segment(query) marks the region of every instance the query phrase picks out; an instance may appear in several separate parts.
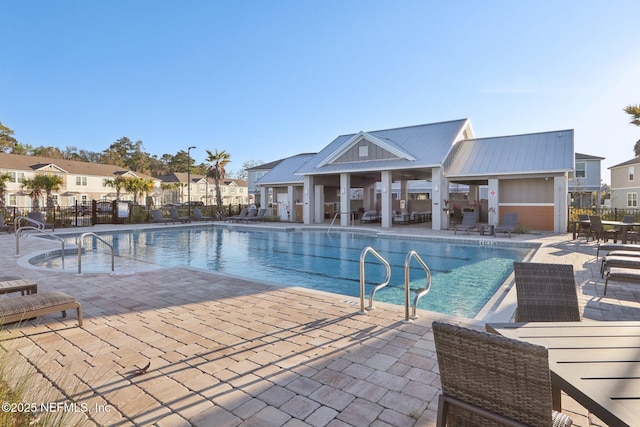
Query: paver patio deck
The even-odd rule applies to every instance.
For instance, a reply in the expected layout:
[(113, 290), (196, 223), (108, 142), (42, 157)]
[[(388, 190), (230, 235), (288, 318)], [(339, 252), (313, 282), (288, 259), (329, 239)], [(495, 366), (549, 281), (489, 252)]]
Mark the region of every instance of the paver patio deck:
[[(68, 405), (58, 412), (69, 424), (122, 426), (141, 425), (170, 426), (434, 426), (440, 382), (430, 326), (436, 318), (483, 328), (485, 322), (420, 311), (420, 318), (409, 324), (403, 324), (404, 308), (380, 303), (369, 315), (358, 315), (358, 299), (296, 287), (296, 283), (265, 284), (188, 268), (163, 269), (135, 274), (74, 274), (26, 268), (16, 259), (14, 235), (0, 235), (0, 275), (35, 279), (40, 291), (60, 290), (76, 297), (82, 304), (85, 326), (79, 329), (73, 312), (63, 319), (59, 314), (43, 316), (18, 326), (8, 325), (0, 334), (0, 344), (12, 354), (28, 377), (37, 403)], [(570, 234), (489, 239), (506, 241), (529, 240), (542, 244), (533, 261), (573, 264), (575, 270), (584, 321), (640, 320), (640, 286), (612, 282), (605, 298), (595, 254), (595, 243), (570, 240)], [(600, 425), (598, 420), (588, 420), (585, 410), (567, 398), (562, 402), (577, 426)], [(21, 238), (20, 257), (56, 247), (56, 243), (44, 243), (34, 238)], [(435, 232), (418, 225), (392, 228), (392, 232), (430, 235), (453, 237), (453, 232)], [(515, 309), (515, 299), (506, 296), (500, 316)], [(150, 366), (144, 374), (135, 373), (150, 361)]]

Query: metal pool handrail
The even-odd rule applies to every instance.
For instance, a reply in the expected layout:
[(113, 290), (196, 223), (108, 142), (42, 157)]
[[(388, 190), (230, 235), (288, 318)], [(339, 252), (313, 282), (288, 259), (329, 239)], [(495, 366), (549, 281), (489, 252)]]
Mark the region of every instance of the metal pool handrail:
[(83, 239), (87, 236), (92, 236), (96, 239), (100, 241), (110, 248), (111, 248), (111, 271), (114, 271), (114, 258), (115, 258), (113, 246), (97, 235), (92, 232), (88, 232), (83, 234), (77, 239), (78, 255), (78, 274), (81, 274), (81, 265), (82, 245)]
[[(419, 299), (429, 292), (431, 284), (431, 273), (429, 268), (414, 249), (406, 255), (404, 269), (405, 291), (405, 318), (404, 322), (409, 322), (413, 319), (417, 319), (417, 306)], [(410, 317), (409, 315), (410, 287), (410, 264), (413, 257), (422, 267), (426, 273), (426, 286), (417, 293), (412, 306), (412, 313)]]
[[(62, 246), (61, 255), (61, 262), (64, 269), (65, 244), (65, 240), (60, 237), (54, 234), (46, 232), (44, 228), (33, 226), (28, 225), (26, 226), (22, 226), (16, 229), (15, 233), (16, 245), (16, 255), (19, 255), (19, 239), (24, 231), (30, 230), (47, 235), (47, 236), (52, 237), (60, 241)], [(19, 217), (15, 219), (29, 219), (26, 217)], [(31, 220), (37, 224), (41, 224), (40, 222)]]
[[(390, 264), (378, 253), (371, 247), (366, 247), (362, 252), (360, 258), (360, 309), (359, 314), (366, 314), (366, 310), (372, 310), (376, 307), (372, 306), (375, 293), (380, 289), (388, 285), (391, 277), (391, 271)], [(366, 253), (372, 253), (386, 268), (386, 279), (383, 283), (376, 285), (370, 294), (369, 299), (369, 307), (367, 307), (365, 311), (364, 303), (365, 283), (365, 271), (364, 269)]]

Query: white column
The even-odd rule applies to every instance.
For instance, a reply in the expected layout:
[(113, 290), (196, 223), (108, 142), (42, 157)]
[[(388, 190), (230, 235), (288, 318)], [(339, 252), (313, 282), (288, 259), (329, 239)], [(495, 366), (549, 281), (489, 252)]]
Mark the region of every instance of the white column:
[(309, 225), (314, 222), (315, 212), (315, 198), (314, 193), (315, 189), (313, 183), (315, 179), (311, 176), (305, 174), (303, 184), (303, 220), (304, 224)]
[(400, 207), (401, 213), (407, 213), (408, 209), (408, 185), (406, 180), (401, 180), (400, 185), (400, 199), (404, 201), (404, 209), (402, 206), (402, 201)]
[(340, 176), (340, 226), (349, 226), (351, 221), (350, 210), (350, 183), (351, 179), (350, 174), (346, 173), (342, 173)]
[(324, 185), (314, 185), (315, 207), (315, 223), (324, 223)]
[(295, 211), (296, 205), (294, 197), (294, 188), (291, 184), (287, 188), (287, 201), (288, 205), (287, 209), (289, 213), (288, 217), (289, 221), (294, 221), (295, 217)]
[(568, 208), (567, 204), (568, 182), (568, 174), (566, 173), (563, 175), (554, 177), (554, 232), (560, 234), (566, 233), (568, 222), (567, 214)]
[(382, 171), (381, 176), (381, 216), (382, 224), (381, 224), (383, 228), (390, 228), (392, 225), (392, 179), (390, 171)]
[(490, 178), (488, 181), (488, 225), (497, 225), (499, 222), (499, 190), (499, 180), (496, 178)]
[(433, 189), (432, 212), (432, 230), (444, 230), (448, 228), (449, 220), (449, 215), (443, 210), (446, 206), (445, 205), (444, 200), (449, 198), (448, 187), (448, 180), (444, 177), (442, 168), (432, 168), (432, 183)]
[(269, 204), (268, 195), (268, 188), (261, 185), (260, 190), (260, 207), (263, 208), (267, 208)]

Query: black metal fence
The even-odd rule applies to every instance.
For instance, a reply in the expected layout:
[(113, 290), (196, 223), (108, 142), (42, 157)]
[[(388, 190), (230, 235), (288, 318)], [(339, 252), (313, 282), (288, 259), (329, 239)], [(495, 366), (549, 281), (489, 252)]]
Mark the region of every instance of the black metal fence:
[[(170, 208), (166, 207), (159, 208), (151, 205), (146, 206), (124, 201), (98, 201), (94, 200), (89, 204), (76, 203), (76, 205), (63, 207), (57, 206), (52, 208), (40, 207), (39, 209), (47, 223), (53, 223), (56, 228), (71, 227), (84, 227), (99, 224), (134, 224), (145, 223), (150, 220), (152, 209), (166, 210)], [(15, 218), (25, 217), (35, 209), (31, 207), (6, 206), (1, 212), (5, 223), (13, 227)], [(223, 216), (237, 215), (246, 205), (230, 205), (223, 207)], [(208, 206), (199, 206), (204, 216), (210, 216), (216, 218), (217, 206), (210, 205)], [(175, 206), (181, 216), (187, 216), (192, 213), (195, 206)]]

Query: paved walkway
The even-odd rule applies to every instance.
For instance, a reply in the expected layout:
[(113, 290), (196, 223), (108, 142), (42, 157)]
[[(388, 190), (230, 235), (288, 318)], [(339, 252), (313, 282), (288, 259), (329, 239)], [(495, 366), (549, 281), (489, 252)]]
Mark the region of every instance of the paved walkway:
[[(358, 299), (295, 287), (295, 282), (279, 287), (187, 268), (164, 269), (136, 274), (72, 274), (24, 268), (15, 255), (16, 245), (14, 235), (0, 235), (0, 276), (12, 275), (37, 280), (40, 291), (56, 289), (74, 295), (82, 304), (85, 326), (78, 329), (74, 313), (42, 316), (19, 327), (9, 326), (0, 333), (0, 345), (16, 358), (14, 373), (26, 373), (31, 402), (50, 404), (47, 416), (64, 418), (63, 425), (156, 426), (332, 426), (434, 426), (439, 388), (439, 375), (430, 327), (432, 320), (441, 319), (483, 328), (484, 321), (456, 318), (423, 311), (414, 323), (403, 324), (403, 308), (382, 304), (368, 315), (358, 315)], [(533, 261), (574, 264), (585, 321), (640, 319), (640, 286), (613, 283), (606, 298), (603, 294), (603, 280), (599, 277), (594, 244), (570, 240), (570, 234), (558, 236), (514, 236), (512, 240), (531, 240), (542, 244)], [(588, 420), (586, 411), (569, 399), (564, 399), (565, 412), (569, 412), (577, 426), (602, 425), (596, 420)], [(453, 232), (434, 232), (419, 225), (393, 228), (393, 232), (453, 237)], [(21, 238), (20, 257), (47, 249), (40, 239)], [(500, 308), (487, 316), (504, 316), (516, 308), (511, 291)], [(135, 372), (150, 362), (146, 373)]]

